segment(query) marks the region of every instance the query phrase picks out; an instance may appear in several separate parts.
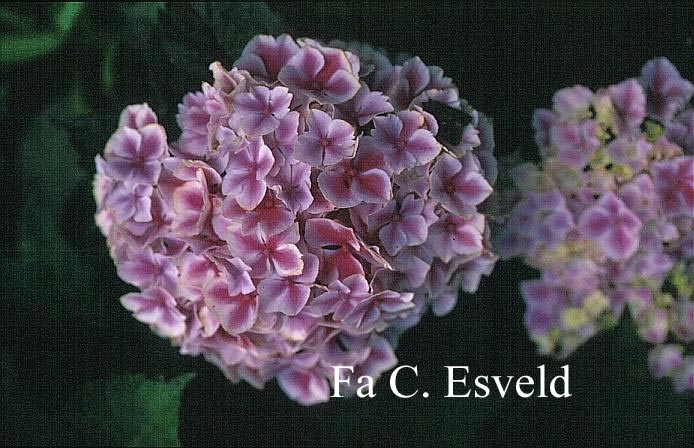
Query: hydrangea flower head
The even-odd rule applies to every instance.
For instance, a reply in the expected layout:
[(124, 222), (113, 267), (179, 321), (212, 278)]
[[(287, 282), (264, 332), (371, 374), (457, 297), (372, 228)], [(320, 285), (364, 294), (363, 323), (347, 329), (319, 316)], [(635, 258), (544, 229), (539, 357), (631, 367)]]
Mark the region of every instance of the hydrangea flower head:
[(533, 123), (542, 159), (541, 167), (526, 165), (515, 168), (515, 179), (521, 195), (501, 236), (500, 252), (506, 257), (519, 256), (528, 264), (541, 272), (541, 278), (522, 283), (521, 291), (526, 303), (525, 326), (541, 352), (566, 356), (599, 331), (616, 323), (627, 308), (642, 340), (653, 346), (648, 358), (650, 370), (655, 378), (669, 377), (678, 391), (694, 391), (691, 344), (694, 334), (694, 151), (691, 130), (693, 84), (683, 78), (668, 60), (660, 58), (645, 63), (640, 79), (631, 79), (595, 92), (581, 86), (559, 90), (553, 97), (553, 110), (541, 109), (535, 112)]
[[(476, 291), (481, 276), (489, 274), (497, 257), (490, 250), (488, 221), (478, 206), (490, 196), (496, 174), (490, 124), (475, 109), (463, 109), (456, 88), (438, 67), (428, 67), (417, 57), (400, 66), (391, 64), (383, 54), (341, 42), (329, 47), (311, 39), (296, 40), (286, 35), (256, 36), (229, 71), (219, 63), (211, 64), (214, 82), (184, 96), (177, 117), (182, 137), (170, 144), (153, 111), (146, 104), (127, 107), (96, 168), (97, 223), (105, 235), (121, 279), (140, 289), (121, 298), (124, 307), (159, 335), (170, 339), (184, 354), (201, 355), (219, 367), (231, 381), (244, 380), (259, 388), (274, 378), (291, 399), (305, 405), (328, 401), (335, 365), (354, 365), (356, 372), (376, 377), (396, 364), (393, 348), (398, 334), (415, 324), (431, 303), (439, 316), (453, 309), (461, 284), (468, 293)], [(455, 142), (439, 138), (437, 116), (426, 109), (436, 103), (470, 118)]]

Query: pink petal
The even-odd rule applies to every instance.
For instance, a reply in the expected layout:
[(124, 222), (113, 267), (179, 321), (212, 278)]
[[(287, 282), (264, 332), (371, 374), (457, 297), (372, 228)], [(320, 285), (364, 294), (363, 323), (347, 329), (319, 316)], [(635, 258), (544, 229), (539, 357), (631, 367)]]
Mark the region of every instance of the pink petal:
[(262, 280), (258, 287), (258, 292), (263, 311), (268, 313), (275, 312), (279, 312), (289, 316), (294, 316), (298, 314), (307, 303), (310, 295), (310, 287), (283, 280), (270, 278)]
[(301, 274), (303, 267), (302, 255), (296, 246), (292, 244), (283, 244), (274, 249), (271, 254), (271, 260), (278, 275), (282, 277), (292, 276)]
[(353, 230), (338, 223), (332, 220), (324, 218), (314, 218), (306, 221), (304, 234), (307, 244), (314, 247), (324, 247), (334, 245), (347, 245), (358, 251), (359, 247), (359, 242), (356, 237)]
[(379, 232), (379, 238), (387, 252), (391, 256), (395, 256), (407, 243), (407, 236), (400, 226), (393, 223), (381, 228)]
[(313, 166), (320, 166), (323, 161), (323, 149), (317, 137), (311, 134), (306, 133), (299, 136), (294, 148), (294, 157), (298, 160)]
[(140, 293), (132, 293), (124, 295), (120, 301), (125, 308), (132, 312), (135, 318), (140, 321), (151, 325), (160, 336), (174, 338), (182, 335), (185, 331), (185, 316), (176, 309), (176, 304), (175, 300), (167, 291), (162, 288), (155, 287), (146, 290)]
[(638, 248), (639, 238), (631, 233), (621, 226), (617, 226), (609, 232), (609, 237), (604, 238), (601, 242), (601, 246), (607, 255), (613, 260), (620, 261), (630, 258)]
[(612, 221), (612, 217), (597, 207), (592, 207), (583, 213), (579, 220), (579, 227), (585, 236), (592, 239), (599, 239), (607, 232)]
[(425, 164), (433, 160), (441, 150), (441, 145), (436, 140), (429, 130), (423, 129), (417, 129), (409, 139), (407, 145), (407, 150), (412, 153), (420, 165)]
[(345, 70), (337, 70), (333, 76), (325, 83), (325, 95), (334, 103), (342, 103), (350, 99), (355, 96), (359, 89), (360, 85), (358, 77), (351, 73)]
[[(392, 195), (390, 179), (388, 175), (383, 171), (379, 169), (372, 169), (359, 174), (353, 178), (352, 185), (354, 195), (362, 201), (369, 203), (383, 203), (389, 201)], [(320, 183), (320, 175), (319, 180)]]
[(242, 295), (230, 296), (228, 292), (228, 287), (222, 276), (209, 280), (205, 286), (203, 293), (206, 305), (228, 333), (233, 334), (243, 333), (252, 327), (256, 320), (257, 316), (257, 296), (253, 295)]
[(105, 157), (107, 161), (113, 156), (128, 159), (133, 159), (137, 157), (140, 147), (142, 139), (142, 135), (137, 130), (130, 128), (119, 128), (110, 138), (106, 144), (105, 153)]
[(305, 406), (307, 406), (328, 401), (330, 389), (326, 378), (313, 370), (288, 368), (278, 375), (277, 380), (280, 387), (285, 393), (290, 398)]
[(354, 207), (363, 201), (357, 198), (353, 193), (351, 189), (353, 179), (346, 174), (335, 171), (323, 171), (318, 177), (318, 184), (321, 191), (327, 200), (337, 207), (344, 208)]
[(139, 130), (142, 137), (139, 149), (139, 156), (144, 160), (155, 160), (160, 158), (166, 153), (166, 135), (163, 127), (157, 124), (149, 124)]

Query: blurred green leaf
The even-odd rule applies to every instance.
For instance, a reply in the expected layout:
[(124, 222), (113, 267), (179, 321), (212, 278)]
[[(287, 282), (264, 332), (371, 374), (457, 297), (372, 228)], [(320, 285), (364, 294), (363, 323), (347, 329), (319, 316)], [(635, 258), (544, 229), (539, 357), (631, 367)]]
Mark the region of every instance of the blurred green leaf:
[(165, 8), (167, 2), (135, 2), (131, 3), (124, 3), (121, 5), (126, 16), (127, 16), (132, 20), (141, 20), (153, 23), (157, 21), (159, 12)]
[(193, 378), (195, 374), (184, 374), (167, 382), (162, 378), (155, 380), (148, 380), (142, 375), (124, 375), (105, 380), (89, 382), (77, 393), (72, 402), (68, 413), (70, 430), (67, 442), (73, 444), (99, 446), (180, 446), (178, 435), (178, 420), (181, 395), (186, 384)]
[(61, 5), (54, 18), (55, 26), (55, 31), (36, 32), (33, 21), (22, 14), (6, 8), (0, 9), (0, 16), (3, 22), (8, 22), (16, 28), (20, 34), (3, 36), (0, 40), (0, 64), (13, 64), (43, 57), (57, 50), (61, 45), (65, 36), (73, 27), (84, 6), (82, 2), (68, 2)]
[(54, 33), (45, 33), (33, 35), (7, 36), (0, 38), (0, 64), (12, 64), (38, 58), (46, 55), (56, 50), (60, 45), (62, 41), (60, 37)]
[(58, 31), (64, 34), (69, 32), (72, 28), (83, 9), (84, 5), (82, 2), (67, 2), (62, 4), (58, 12), (55, 17), (55, 25)]

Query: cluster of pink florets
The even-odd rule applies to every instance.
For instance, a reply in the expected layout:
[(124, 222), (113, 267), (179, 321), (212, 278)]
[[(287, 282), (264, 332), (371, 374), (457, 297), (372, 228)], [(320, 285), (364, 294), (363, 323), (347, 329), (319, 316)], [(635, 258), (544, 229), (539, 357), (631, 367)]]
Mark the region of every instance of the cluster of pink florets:
[[(163, 128), (147, 104), (130, 106), (122, 112), (119, 127), (96, 162), (95, 195), (98, 207), (97, 222), (107, 240), (121, 279), (142, 290), (120, 298), (123, 305), (162, 337), (170, 338), (183, 354), (202, 355), (234, 381), (242, 379), (259, 388), (275, 376), (287, 395), (305, 405), (328, 400), (334, 365), (355, 366), (353, 380), (364, 374), (376, 377), (396, 364), (392, 346), (401, 332), (415, 324), (430, 305), (436, 314), (446, 314), (455, 304), (460, 288), (476, 291), (481, 276), (490, 273), (496, 258), (490, 250), (487, 221), (476, 208), (491, 194), (495, 173), (490, 123), (459, 100), (457, 89), (438, 67), (428, 67), (416, 56), (397, 66), (369, 47), (336, 43), (331, 46), (283, 35), (254, 37), (230, 71), (213, 62), (214, 83), (184, 97), (177, 118), (182, 133), (177, 142), (169, 144)], [(421, 107), (431, 101), (468, 112), (471, 120), (454, 144), (437, 138), (437, 118)]]
[(521, 287), (526, 304), (526, 327), (542, 352), (566, 356), (600, 330), (616, 322), (627, 306), (642, 339), (654, 346), (648, 358), (654, 377), (671, 377), (678, 391), (694, 390), (694, 300), (694, 132), (694, 109), (691, 102), (694, 86), (682, 77), (670, 62), (663, 58), (650, 61), (643, 67), (640, 79), (632, 79), (594, 92), (583, 86), (562, 89), (554, 94), (552, 110), (540, 109), (533, 115), (536, 138), (543, 160), (540, 168), (528, 164), (517, 167), (513, 174), (522, 196), (512, 212), (499, 249), (503, 256), (522, 256), (526, 263), (542, 271), (540, 279), (524, 282)]

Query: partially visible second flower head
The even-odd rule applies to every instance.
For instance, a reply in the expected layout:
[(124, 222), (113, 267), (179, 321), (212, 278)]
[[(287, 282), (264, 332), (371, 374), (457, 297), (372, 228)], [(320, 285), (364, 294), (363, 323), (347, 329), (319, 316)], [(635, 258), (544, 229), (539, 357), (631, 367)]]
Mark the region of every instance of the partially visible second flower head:
[[(103, 158), (98, 155), (94, 191), (98, 208), (96, 220), (107, 241), (121, 278), (141, 290), (121, 297), (122, 304), (160, 336), (168, 338), (186, 355), (203, 355), (233, 381), (244, 380), (259, 388), (274, 377), (289, 397), (305, 405), (328, 401), (335, 365), (355, 366), (354, 378), (364, 375), (376, 377), (396, 364), (393, 347), (402, 331), (416, 324), (429, 307), (440, 316), (454, 308), (460, 288), (474, 293), (482, 275), (489, 275), (497, 259), (490, 247), (488, 222), (480, 207), (491, 194), (496, 175), (491, 123), (458, 98), (458, 89), (439, 67), (426, 66), (417, 56), (395, 66), (386, 56), (365, 45), (335, 42), (328, 46), (310, 39), (295, 40), (286, 34), (276, 37), (259, 35), (250, 41), (230, 71), (215, 61), (210, 67), (215, 82), (184, 96), (176, 118), (182, 135), (170, 143), (154, 112), (145, 104), (129, 106), (123, 111), (118, 128), (106, 145)], [(466, 118), (452, 123), (441, 115)]]
[(694, 87), (667, 59), (659, 58), (645, 63), (640, 76), (594, 92), (581, 85), (559, 90), (553, 95), (553, 109), (538, 109), (533, 122), (542, 159), (540, 167), (527, 164), (516, 167), (514, 175), (521, 197), (511, 213), (499, 250), (505, 257), (520, 256), (529, 265), (541, 271), (540, 279), (524, 282), (521, 287), (526, 304), (526, 326), (541, 352), (566, 356), (599, 331), (616, 323), (626, 308), (637, 328), (641, 339), (653, 346), (647, 361), (655, 378), (669, 377), (678, 391), (694, 391), (694, 183), (694, 108), (691, 103)]

